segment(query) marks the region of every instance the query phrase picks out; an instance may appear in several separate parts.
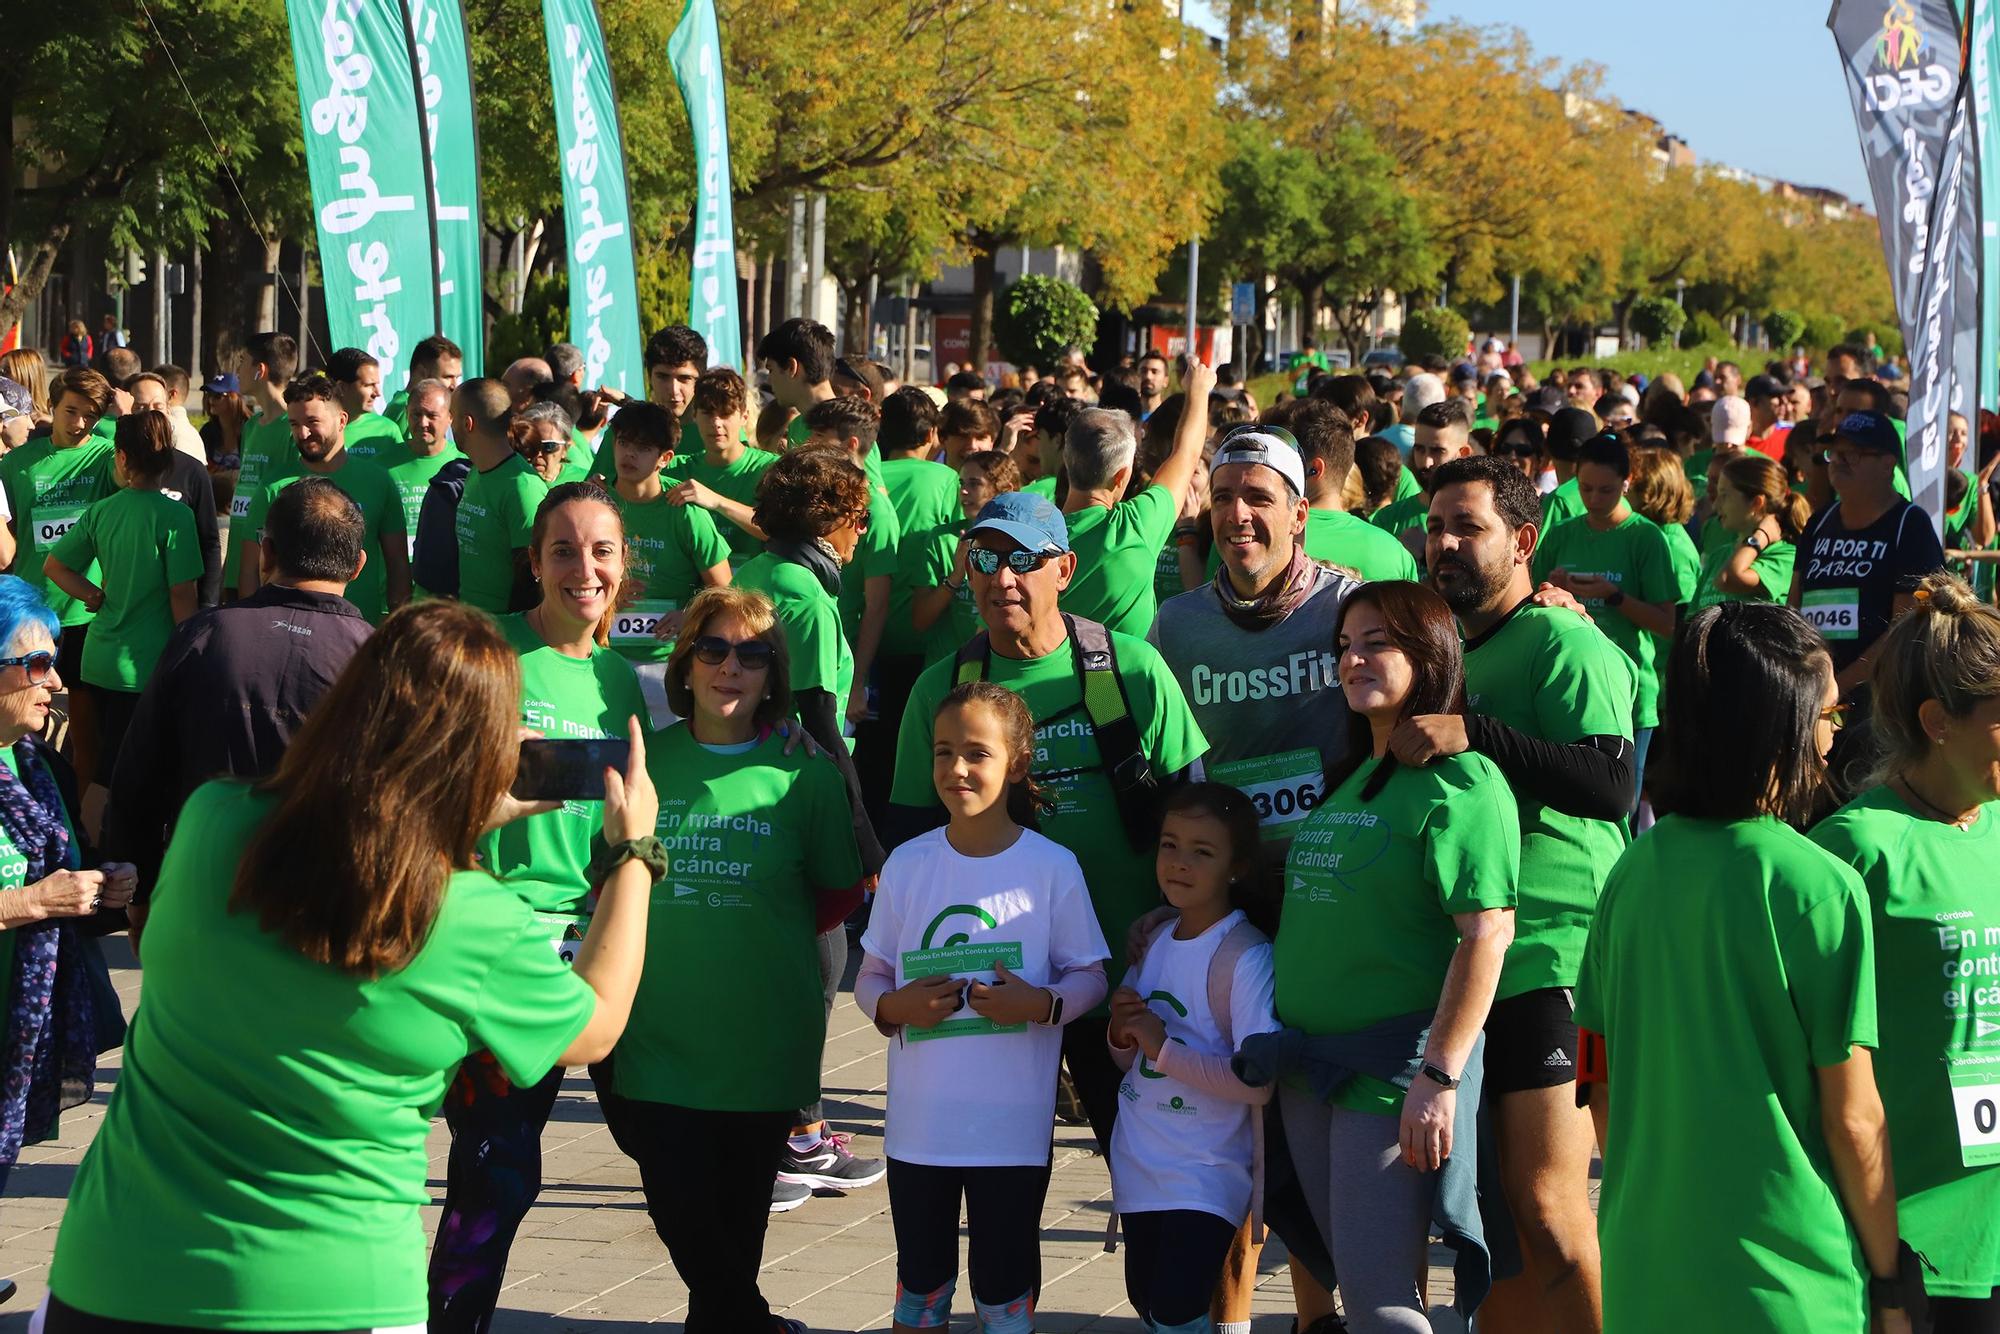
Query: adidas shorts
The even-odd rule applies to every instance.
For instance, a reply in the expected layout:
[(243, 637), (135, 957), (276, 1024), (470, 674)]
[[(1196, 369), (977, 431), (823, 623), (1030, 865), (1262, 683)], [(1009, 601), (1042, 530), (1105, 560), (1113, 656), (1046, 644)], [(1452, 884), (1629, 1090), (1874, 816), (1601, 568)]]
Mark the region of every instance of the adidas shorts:
[(1504, 1094), (1569, 1085), (1575, 1082), (1578, 1032), (1574, 1019), (1573, 993), (1568, 988), (1543, 988), (1494, 1002), (1485, 1027), (1485, 1093)]

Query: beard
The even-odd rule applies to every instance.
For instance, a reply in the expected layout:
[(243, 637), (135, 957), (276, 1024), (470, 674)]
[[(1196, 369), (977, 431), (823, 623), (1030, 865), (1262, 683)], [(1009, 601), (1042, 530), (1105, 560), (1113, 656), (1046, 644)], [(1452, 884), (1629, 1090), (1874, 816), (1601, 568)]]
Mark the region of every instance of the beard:
[[(1454, 614), (1461, 616), (1486, 610), (1502, 595), (1512, 572), (1504, 565), (1491, 568), (1477, 565), (1462, 556), (1439, 556), (1430, 570), (1430, 584), (1443, 598)], [(1452, 577), (1448, 580), (1441, 577), (1447, 574)]]

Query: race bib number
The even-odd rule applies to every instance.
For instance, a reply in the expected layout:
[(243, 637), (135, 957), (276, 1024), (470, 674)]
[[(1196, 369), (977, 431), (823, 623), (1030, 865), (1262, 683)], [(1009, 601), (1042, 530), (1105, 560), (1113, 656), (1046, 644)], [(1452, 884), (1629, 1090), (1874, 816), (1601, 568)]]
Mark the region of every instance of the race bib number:
[[(996, 980), (995, 961), (1002, 962), (1017, 975), (1023, 964), (1023, 947), (1018, 941), (982, 941), (969, 944), (903, 952), (900, 959), (904, 980), (947, 974), (966, 982)], [(1024, 1032), (1027, 1024), (1000, 1025), (971, 1011), (968, 997), (965, 1010), (930, 1029), (906, 1027), (903, 1036), (906, 1043), (963, 1036)]]
[(40, 508), (34, 520), (33, 527), (37, 546), (44, 548), (51, 547), (78, 522), (88, 507), (84, 505)]
[(615, 614), (610, 634), (612, 644), (639, 645), (658, 645), (655, 633), (659, 622), (664, 615), (676, 609), (678, 603), (668, 600), (639, 601), (632, 606)]
[(250, 510), (251, 500), (248, 495), (240, 492), (232, 496), (230, 507), (230, 518), (238, 519), (247, 517)]
[(1825, 640), (1856, 640), (1859, 633), (1858, 590), (1853, 588), (1805, 591), (1802, 601), (1802, 613)]
[(1266, 839), (1288, 839), (1295, 831), (1294, 827), (1315, 809), (1323, 796), (1323, 774), (1320, 756), (1315, 749), (1301, 749), (1274, 755), (1239, 760), (1208, 766), (1208, 774), (1213, 780), (1235, 786), (1248, 796), (1257, 812), (1262, 833)]
[(573, 967), (591, 919), (589, 913), (552, 913), (536, 912), (534, 916), (542, 928), (556, 953), (566, 965)]

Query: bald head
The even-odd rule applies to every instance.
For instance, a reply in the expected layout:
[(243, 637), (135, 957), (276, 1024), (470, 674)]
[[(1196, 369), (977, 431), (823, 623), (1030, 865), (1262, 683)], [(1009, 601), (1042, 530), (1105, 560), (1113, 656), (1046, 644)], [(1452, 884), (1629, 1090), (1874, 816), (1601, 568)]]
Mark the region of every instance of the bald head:
[(534, 400), (536, 388), (555, 381), (555, 374), (546, 360), (536, 357), (524, 357), (513, 362), (503, 371), (502, 379), (515, 407), (522, 408)]
[(508, 388), (500, 381), (485, 376), (463, 381), (451, 397), (451, 417), (455, 436), (464, 444), (475, 442), (488, 448), (509, 449), (506, 433), (512, 405)]

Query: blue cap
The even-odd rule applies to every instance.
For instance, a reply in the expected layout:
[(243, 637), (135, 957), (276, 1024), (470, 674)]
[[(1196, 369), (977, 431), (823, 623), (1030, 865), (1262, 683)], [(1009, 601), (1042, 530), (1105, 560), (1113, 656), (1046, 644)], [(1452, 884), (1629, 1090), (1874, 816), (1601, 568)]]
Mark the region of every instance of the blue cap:
[(1878, 412), (1862, 410), (1850, 413), (1843, 417), (1833, 432), (1833, 436), (1863, 450), (1900, 456), (1902, 452), (1902, 440), (1889, 417)]
[(223, 372), (209, 378), (202, 386), (202, 392), (208, 394), (235, 393), (239, 392), (239, 383), (235, 372)]
[(1070, 551), (1069, 536), (1063, 515), (1051, 501), (1038, 493), (1022, 491), (999, 494), (983, 507), (968, 531), (968, 536), (983, 531), (993, 531), (1010, 538), (1028, 552), (1063, 554)]

